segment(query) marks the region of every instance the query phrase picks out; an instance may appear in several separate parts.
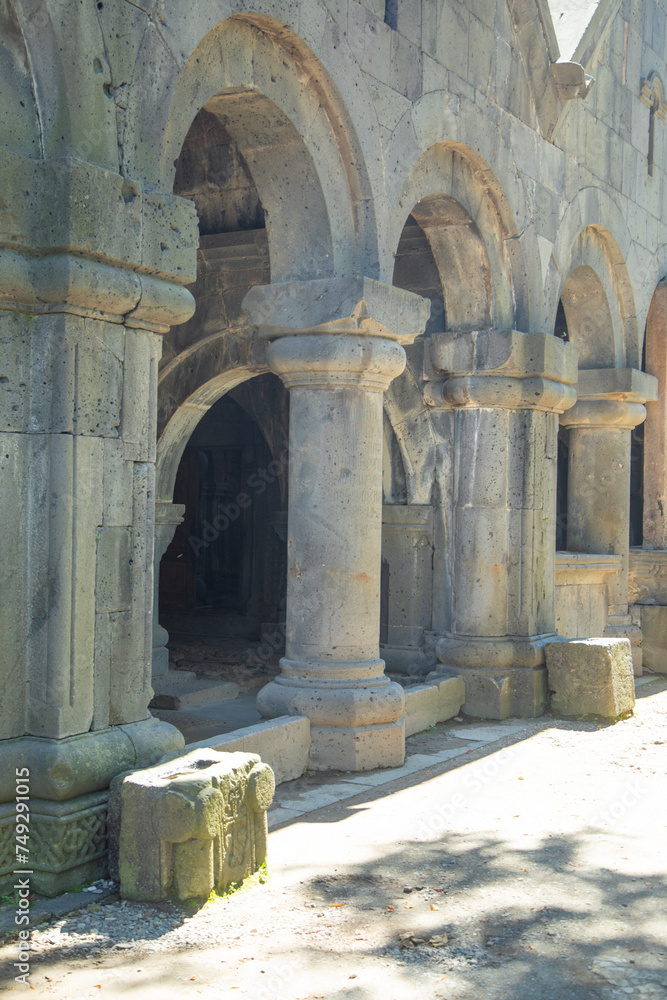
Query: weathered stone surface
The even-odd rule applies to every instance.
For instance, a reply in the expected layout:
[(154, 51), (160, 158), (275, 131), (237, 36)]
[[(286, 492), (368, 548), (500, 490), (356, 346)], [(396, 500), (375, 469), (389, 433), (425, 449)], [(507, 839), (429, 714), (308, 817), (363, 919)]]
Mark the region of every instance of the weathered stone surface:
[(221, 752), (242, 751), (259, 755), (262, 761), (270, 765), (274, 773), (276, 784), (295, 779), (301, 776), (307, 767), (310, 753), (310, 721), (305, 717), (292, 716), (278, 718), (235, 731), (229, 734), (190, 744), (190, 749), (198, 749), (211, 748)]
[(556, 556), (556, 576), (555, 619), (557, 633), (569, 639), (603, 636), (608, 623), (608, 581), (622, 569), (622, 557), (615, 555), (593, 555), (586, 553), (558, 552)]
[[(157, 674), (167, 671), (166, 632), (150, 619), (160, 542), (153, 544), (155, 498), (170, 506), (183, 447), (208, 409), (245, 380), (278, 372), (291, 393), (288, 634), (282, 674), (259, 698), (267, 714), (306, 712), (315, 728), (313, 759), (323, 766), (363, 766), (400, 759), (403, 692), (387, 682), (378, 645), (382, 501), (406, 508), (384, 538), (390, 575), (387, 653), (396, 668), (425, 672), (437, 647), (442, 669), (466, 675), (466, 710), (486, 715), (539, 712), (544, 700), (544, 645), (555, 633), (628, 635), (639, 671), (639, 635), (628, 619), (628, 527), (640, 530), (638, 474), (629, 507), (631, 466), (638, 468), (644, 401), (648, 408), (643, 466), (644, 552), (667, 546), (665, 431), (666, 389), (665, 2), (593, 17), (583, 8), (553, 24), (549, 5), (445, 0), (295, 0), (289, 3), (186, 4), (162, 0), (158, 25), (147, 4), (4, 4), (1, 20), (0, 198), (0, 739), (15, 748), (26, 735), (63, 743), (96, 732), (106, 761), (109, 728), (147, 721), (153, 647)], [(566, 588), (555, 588), (554, 548), (557, 418), (577, 397), (560, 437), (569, 446), (568, 547), (572, 572)], [(661, 560), (643, 556), (630, 582), (633, 602), (654, 607), (656, 642), (663, 590)], [(579, 556), (621, 562), (607, 581), (582, 580), (572, 567)], [(270, 556), (260, 543), (238, 559), (264, 577)], [(418, 508), (430, 508), (429, 528), (401, 531)], [(198, 608), (186, 608), (177, 620), (201, 623)], [(283, 475), (278, 513), (288, 507)], [(112, 765), (89, 769), (110, 778)]]
[(649, 671), (660, 674), (667, 674), (667, 606), (641, 606), (641, 620), (643, 665)]
[(551, 696), (551, 708), (557, 714), (568, 716), (597, 716), (614, 720), (631, 712), (635, 704), (633, 670), (630, 643), (627, 639), (594, 639), (550, 644), (546, 648), (548, 679)]
[(275, 784), (272, 770), (255, 755), (240, 753), (222, 754), (212, 750), (196, 750), (145, 771), (136, 771), (118, 780), (111, 794), (118, 797), (113, 809), (120, 818), (118, 842), (118, 865), (122, 896), (129, 899), (154, 901), (172, 896), (180, 900), (208, 896), (213, 889), (224, 891), (233, 883), (240, 882), (265, 862), (267, 834), (266, 813), (272, 801)]

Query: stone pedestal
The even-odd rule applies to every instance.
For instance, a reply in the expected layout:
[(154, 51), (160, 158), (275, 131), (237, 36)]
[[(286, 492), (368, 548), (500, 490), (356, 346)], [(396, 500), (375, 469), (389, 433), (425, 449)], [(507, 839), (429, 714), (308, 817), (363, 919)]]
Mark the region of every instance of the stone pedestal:
[(631, 642), (636, 673), (641, 674), (641, 633), (628, 616), (629, 522), (631, 430), (646, 418), (645, 401), (656, 397), (657, 383), (654, 377), (633, 369), (606, 369), (580, 371), (577, 404), (561, 417), (561, 425), (569, 428), (567, 551), (618, 555), (621, 560), (621, 568), (609, 582), (609, 620), (605, 634), (613, 638), (627, 637)]
[(430, 358), (434, 374), (441, 373), (442, 381), (429, 383), (426, 399), (432, 405), (456, 408), (452, 575), (451, 630), (436, 644), (440, 670), (459, 673), (466, 679), (465, 713), (484, 717), (531, 716), (542, 714), (546, 699), (544, 644), (555, 635), (555, 487), (558, 414), (575, 401), (577, 350), (549, 335), (494, 332), (436, 335), (431, 338)]
[[(172, 727), (145, 728), (151, 691), (151, 631), (157, 369), (163, 331), (191, 315), (194, 301), (183, 285), (193, 277), (196, 228), (192, 204), (145, 191), (120, 176), (74, 159), (34, 160), (2, 153), (3, 197), (12, 226), (11, 240), (0, 236), (0, 369), (4, 382), (0, 396), (0, 562), (2, 661), (0, 668), (0, 774), (30, 758), (34, 738), (57, 757), (71, 739), (84, 743), (91, 762), (103, 754), (105, 782), (68, 781), (60, 771), (36, 798), (30, 835), (35, 850), (33, 886), (44, 891), (60, 891), (103, 863), (97, 830), (105, 812), (100, 795), (122, 762), (121, 748), (132, 745), (134, 726), (152, 735), (142, 757), (149, 764), (182, 739)], [(127, 733), (120, 743), (108, 736), (115, 726)], [(9, 788), (0, 800), (9, 803), (14, 794)], [(12, 861), (2, 855), (0, 872)]]
[(266, 862), (268, 833), (266, 813), (273, 799), (275, 781), (271, 767), (260, 762), (259, 755), (239, 752), (222, 753), (209, 749), (197, 749), (146, 770), (136, 771), (114, 782), (111, 802), (113, 841), (111, 863), (117, 863), (122, 898), (143, 901), (156, 901), (174, 897), (182, 901), (208, 897), (213, 889), (221, 893), (248, 877)]
[(244, 307), (270, 343), (267, 361), (290, 390), (290, 438), (286, 655), (281, 661), (281, 674), (258, 693), (258, 710), (268, 718), (292, 713), (307, 716), (311, 723), (311, 766), (321, 769), (363, 770), (400, 764), (404, 759), (403, 688), (387, 679), (379, 652), (380, 576), (382, 496), (382, 393), (405, 366), (405, 353), (399, 341), (408, 342), (425, 327), (429, 305), (416, 295), (368, 280), (333, 280), (256, 287), (246, 296)]

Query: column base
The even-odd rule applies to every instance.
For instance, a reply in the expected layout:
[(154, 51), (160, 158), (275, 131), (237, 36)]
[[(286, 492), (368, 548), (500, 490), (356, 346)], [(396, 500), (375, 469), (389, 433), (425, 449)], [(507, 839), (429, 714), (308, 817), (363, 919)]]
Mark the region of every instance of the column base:
[(449, 634), (436, 643), (437, 658), (442, 665), (426, 679), (437, 679), (443, 676), (462, 676), (466, 685), (466, 698), (462, 711), (468, 715), (484, 718), (503, 719), (512, 716), (533, 718), (544, 714), (547, 702), (547, 689), (544, 647), (546, 643), (565, 641), (554, 633), (524, 637), (465, 637)]
[(468, 716), (486, 719), (505, 719), (511, 717), (535, 718), (544, 714), (547, 702), (547, 676), (545, 667), (525, 668), (520, 667), (499, 669), (495, 668), (468, 668), (444, 667), (428, 675), (427, 680), (437, 681), (449, 676), (461, 677), (464, 681), (466, 694), (461, 711)]
[[(16, 819), (14, 802), (2, 803), (0, 809), (0, 892), (9, 892), (18, 878), (28, 878), (31, 891), (50, 897), (79, 888), (105, 876), (107, 871), (107, 812), (108, 790), (78, 796), (65, 802), (58, 802), (30, 798), (30, 831), (28, 843), (28, 864), (17, 864), (13, 836)], [(19, 869), (32, 870), (32, 875), (23, 876), (12, 874)]]
[(642, 628), (632, 623), (632, 616), (628, 615), (610, 615), (603, 634), (606, 638), (626, 638), (630, 641), (634, 676), (639, 677), (643, 675)]
[[(151, 766), (170, 750), (183, 748), (183, 735), (171, 725), (149, 717), (145, 721), (89, 732), (60, 740), (37, 737), (24, 737), (3, 741), (0, 747), (0, 890), (10, 889), (15, 880), (14, 871), (19, 868), (31, 869), (30, 884), (32, 890), (50, 897), (74, 889), (104, 876), (107, 869), (107, 818), (108, 786), (113, 778), (124, 771)], [(14, 846), (16, 775), (17, 768), (28, 768), (29, 776), (22, 780), (29, 785), (30, 829), (26, 864), (18, 864)]]
[(356, 727), (311, 727), (311, 748), (308, 766), (315, 770), (367, 771), (382, 767), (399, 767), (405, 762), (405, 720), (401, 718), (394, 723)]

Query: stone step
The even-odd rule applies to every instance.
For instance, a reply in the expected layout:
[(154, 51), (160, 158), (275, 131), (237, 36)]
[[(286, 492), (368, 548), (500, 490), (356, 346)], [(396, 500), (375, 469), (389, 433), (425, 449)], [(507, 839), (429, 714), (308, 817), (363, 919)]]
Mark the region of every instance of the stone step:
[(153, 678), (152, 685), (155, 693), (149, 707), (178, 710), (203, 706), (216, 702), (231, 701), (237, 697), (240, 689), (236, 682), (200, 679), (192, 671), (169, 671), (165, 674)]

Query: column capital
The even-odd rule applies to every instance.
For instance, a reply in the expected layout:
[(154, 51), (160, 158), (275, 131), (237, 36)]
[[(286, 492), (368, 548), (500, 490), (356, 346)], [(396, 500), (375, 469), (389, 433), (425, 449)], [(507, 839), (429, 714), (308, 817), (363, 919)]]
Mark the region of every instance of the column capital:
[(0, 310), (37, 314), (67, 313), (162, 333), (192, 316), (195, 301), (185, 286), (196, 278), (197, 220), (193, 203), (168, 193), (142, 191), (140, 185), (112, 172), (75, 159), (36, 160), (3, 151), (0, 155), (5, 209), (0, 226)]
[(614, 427), (620, 429), (632, 429), (644, 421), (646, 414), (644, 403), (657, 399), (657, 378), (632, 368), (621, 369), (597, 369), (580, 371), (576, 405), (560, 418), (561, 425), (568, 427)]
[(281, 337), (270, 344), (267, 351), (267, 361), (272, 371), (280, 377), (288, 389), (306, 386), (313, 388), (361, 388), (372, 391), (385, 392), (392, 380), (404, 370), (406, 359), (404, 348), (394, 340), (376, 336), (370, 337), (345, 334), (330, 335), (304, 334), (306, 335)]
[(430, 301), (414, 293), (364, 277), (350, 278), (337, 278), (333, 278), (255, 286), (247, 293), (242, 306), (262, 337), (269, 340), (297, 335), (302, 336), (352, 334), (383, 338), (401, 344), (411, 344), (417, 336), (423, 333), (430, 313)]
[(574, 404), (576, 397), (577, 365), (577, 349), (549, 334), (527, 334), (512, 330), (507, 331), (489, 330), (464, 333), (440, 333), (430, 336), (426, 378), (431, 380), (425, 388), (425, 403), (436, 407), (477, 408), (534, 409), (550, 412), (561, 412)]

